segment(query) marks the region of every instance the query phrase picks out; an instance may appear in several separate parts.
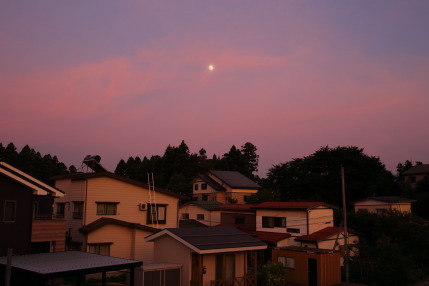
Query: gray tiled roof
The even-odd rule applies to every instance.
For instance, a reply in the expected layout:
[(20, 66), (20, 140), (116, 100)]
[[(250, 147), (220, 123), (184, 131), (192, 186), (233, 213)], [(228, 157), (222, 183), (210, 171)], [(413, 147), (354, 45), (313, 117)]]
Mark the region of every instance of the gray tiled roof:
[(425, 174), (429, 174), (429, 164), (420, 164), (422, 165), (417, 165), (409, 169), (402, 174), (404, 175), (410, 175)]
[(85, 234), (90, 233), (104, 226), (109, 224), (113, 224), (129, 228), (136, 229), (144, 230), (150, 232), (156, 232), (160, 230), (158, 229), (137, 223), (125, 222), (127, 221), (125, 221), (112, 218), (103, 217), (95, 221), (80, 228), (80, 232), (85, 233)]
[(221, 185), (214, 180), (212, 178), (205, 174), (198, 174), (197, 176), (205, 182), (212, 188), (217, 191), (226, 191), (226, 189)]
[(185, 219), (183, 220), (179, 220), (179, 228), (188, 228), (193, 227), (193, 228), (197, 227), (198, 228), (202, 227), (206, 227), (208, 226), (196, 220), (192, 219)]
[(225, 171), (211, 170), (210, 173), (212, 174), (229, 186), (233, 188), (251, 188), (256, 189), (261, 188), (261, 186), (255, 182), (248, 178), (242, 174), (236, 171)]
[(223, 205), (222, 203), (215, 201), (191, 201), (182, 205), (181, 207), (189, 205), (195, 205), (209, 211), (213, 210), (222, 205)]
[(168, 231), (179, 237), (188, 243), (201, 250), (207, 250), (231, 248), (253, 247), (266, 245), (265, 243), (233, 227), (208, 227), (204, 228), (169, 228)]

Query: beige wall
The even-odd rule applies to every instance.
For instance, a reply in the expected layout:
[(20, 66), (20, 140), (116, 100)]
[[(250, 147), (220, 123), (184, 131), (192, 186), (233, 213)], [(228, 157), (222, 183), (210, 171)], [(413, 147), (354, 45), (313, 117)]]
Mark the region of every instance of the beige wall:
[(220, 223), (220, 211), (210, 211), (200, 207), (196, 205), (189, 204), (187, 205), (181, 206), (179, 209), (179, 219), (182, 219), (184, 213), (185, 213), (189, 214), (189, 219), (193, 219), (197, 220), (197, 213), (198, 214), (204, 214), (204, 220), (198, 220), (200, 222), (208, 226), (212, 226), (219, 225)]
[[(88, 181), (88, 188), (86, 212), (86, 219), (85, 224), (88, 224), (102, 217), (110, 217), (128, 222), (139, 223), (143, 225), (147, 225), (147, 211), (139, 211), (139, 203), (146, 203), (150, 201), (149, 192), (147, 189), (110, 178), (106, 177), (99, 177), (97, 178), (93, 178)], [(166, 219), (166, 224), (152, 225), (148, 226), (159, 228), (173, 228), (177, 227), (178, 199), (158, 192), (155, 197), (158, 204), (167, 204)], [(97, 206), (96, 202), (119, 202), (116, 215), (97, 215), (96, 212)]]
[(380, 212), (377, 210), (395, 210), (403, 212), (411, 212), (411, 203), (392, 203), (383, 202), (375, 200), (367, 200), (356, 203), (355, 204), (355, 212), (362, 211), (366, 211), (371, 213), (375, 213)]
[(156, 239), (154, 247), (154, 263), (176, 263), (182, 265), (182, 286), (186, 286), (189, 285), (191, 278), (191, 250), (182, 244), (168, 236), (164, 236)]
[[(307, 234), (307, 216), (305, 211), (285, 210), (271, 210), (257, 209), (256, 216), (256, 230), (261, 231), (281, 233), (286, 233), (286, 229), (288, 227), (293, 228), (300, 228), (300, 233), (293, 234), (297, 236), (301, 236)], [(271, 217), (286, 217), (286, 224), (286, 228), (277, 227), (273, 228), (264, 228), (262, 224), (262, 216)]]
[(309, 210), (309, 234), (313, 233), (322, 229), (333, 226), (334, 219), (333, 216), (333, 209), (326, 209), (322, 207), (317, 207), (319, 208)]
[(87, 243), (112, 243), (110, 247), (110, 256), (122, 258), (142, 261), (145, 263), (153, 263), (153, 242), (146, 242), (144, 238), (153, 233), (143, 230), (130, 228), (113, 224), (109, 224), (90, 233), (87, 237)]

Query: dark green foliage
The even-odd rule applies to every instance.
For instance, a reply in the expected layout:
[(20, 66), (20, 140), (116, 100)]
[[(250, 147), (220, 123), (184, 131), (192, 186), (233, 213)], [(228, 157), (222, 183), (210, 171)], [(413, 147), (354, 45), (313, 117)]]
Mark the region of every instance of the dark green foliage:
[(23, 147), (21, 151), (17, 152), (16, 148), (13, 143), (9, 143), (5, 148), (0, 142), (0, 160), (1, 160), (26, 173), (48, 184), (54, 184), (50, 181), (50, 177), (63, 174), (66, 174), (76, 169), (72, 164), (68, 170), (66, 165), (58, 160), (58, 158), (49, 154), (43, 156), (27, 145)]
[(267, 264), (262, 266), (258, 273), (258, 285), (271, 286), (281, 286), (285, 285), (285, 270), (281, 264)]
[(349, 215), (349, 226), (358, 232), (360, 237), (359, 248), (359, 255), (356, 257), (352, 257), (350, 266), (351, 272), (350, 276), (353, 281), (363, 283), (370, 285), (410, 285), (427, 277), (429, 271), (429, 227), (426, 221), (409, 213), (391, 212), (381, 215), (360, 212), (358, 213)]
[[(178, 147), (169, 145), (162, 156), (153, 156), (149, 158), (144, 157), (142, 161), (139, 157), (130, 157), (127, 161), (121, 160), (115, 169), (115, 173), (145, 182), (152, 181), (152, 173), (156, 187), (165, 188), (183, 194), (192, 194), (191, 180), (199, 173), (204, 173), (210, 170), (225, 170), (238, 171), (249, 177), (253, 178), (253, 172), (257, 170), (258, 162), (258, 156), (256, 153), (256, 147), (250, 143), (243, 144), (241, 151), (234, 146), (221, 158), (213, 155), (212, 159), (208, 159), (205, 148), (200, 149), (198, 154), (190, 153), (188, 146), (183, 140)], [(147, 177), (150, 173), (150, 178)]]
[(299, 201), (303, 200), (312, 201), (321, 201), (337, 205), (341, 205), (341, 166), (343, 166), (345, 171), (346, 197), (348, 202), (352, 202), (367, 197), (374, 195), (394, 195), (399, 193), (393, 174), (385, 169), (385, 165), (376, 157), (366, 155), (361, 148), (350, 146), (352, 147), (337, 147), (335, 148), (323, 147), (312, 154), (306, 157), (294, 159), (292, 161), (273, 166), (269, 171), (267, 175), (267, 179), (263, 181), (264, 187), (274, 190), (279, 190), (282, 195), (282, 200), (289, 201)]

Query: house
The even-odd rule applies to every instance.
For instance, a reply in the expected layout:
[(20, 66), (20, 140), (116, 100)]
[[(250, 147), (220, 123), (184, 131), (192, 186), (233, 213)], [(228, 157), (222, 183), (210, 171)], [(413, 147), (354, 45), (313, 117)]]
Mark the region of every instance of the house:
[(191, 219), (196, 220), (208, 226), (214, 226), (220, 224), (220, 211), (216, 209), (223, 204), (216, 201), (191, 201), (184, 204), (179, 207), (179, 220), (187, 220)]
[(415, 187), (418, 182), (426, 179), (429, 178), (429, 164), (420, 164), (412, 167), (404, 172), (403, 171), (404, 181), (409, 184), (413, 187)]
[(256, 206), (252, 204), (228, 204), (222, 205), (217, 207), (217, 209), (220, 213), (220, 224), (223, 226), (232, 226), (238, 228), (242, 230), (256, 230), (256, 210), (252, 207)]
[[(308, 235), (304, 235), (294, 240), (300, 242), (300, 247), (306, 247), (318, 249), (322, 249), (343, 250), (342, 245), (344, 245), (344, 227), (327, 227), (321, 230), (320, 230)], [(349, 244), (356, 244), (359, 242), (359, 238), (357, 234), (354, 230), (348, 229), (348, 235), (347, 239)]]
[(308, 235), (330, 226), (334, 226), (334, 220), (333, 211), (335, 207), (321, 202), (264, 202), (253, 207), (256, 211), (256, 231), (280, 233), (287, 233), (291, 234), (289, 241), (289, 245), (300, 245), (294, 239), (303, 235)]
[(193, 200), (198, 201), (217, 201), (224, 204), (229, 203), (237, 203), (241, 204), (246, 202), (251, 195), (256, 194), (261, 187), (256, 183), (238, 172), (234, 171), (224, 171), (212, 170), (205, 174), (200, 174), (192, 180), (193, 190)]
[(355, 212), (362, 211), (373, 213), (377, 213), (381, 214), (386, 212), (392, 210), (403, 212), (411, 212), (412, 208), (411, 204), (416, 201), (407, 198), (403, 198), (394, 196), (380, 196), (376, 197), (371, 197), (361, 200), (355, 202), (354, 205)]
[(178, 227), (178, 205), (181, 195), (161, 189), (149, 187), (147, 184), (108, 172), (101, 170), (100, 172), (71, 174), (54, 177), (56, 187), (64, 191), (67, 195), (55, 200), (55, 211), (57, 216), (66, 219), (69, 236), (69, 249), (85, 251), (91, 253), (116, 255), (122, 258), (139, 260), (149, 264), (153, 259), (153, 244), (144, 242), (143, 237), (151, 234), (158, 229)]
[(294, 285), (313, 285), (322, 286), (341, 285), (340, 252), (330, 249), (319, 249), (291, 246), (287, 247), (274, 248), (273, 252), (273, 262), (282, 264), (285, 270), (285, 281)]
[(235, 228), (231, 227), (221, 227), (185, 228), (168, 228), (147, 237), (145, 241), (153, 241), (155, 245), (154, 257), (157, 263), (172, 263), (182, 265), (181, 282), (181, 286), (238, 285), (256, 285), (257, 252), (266, 248), (266, 244)]
[(23, 172), (4, 162), (0, 161), (0, 256), (6, 255), (8, 248), (12, 248), (15, 254), (23, 254), (31, 252), (39, 252), (62, 251), (65, 249), (66, 228), (65, 220), (53, 220), (52, 211), (55, 197), (63, 197), (64, 193), (58, 189), (52, 187)]

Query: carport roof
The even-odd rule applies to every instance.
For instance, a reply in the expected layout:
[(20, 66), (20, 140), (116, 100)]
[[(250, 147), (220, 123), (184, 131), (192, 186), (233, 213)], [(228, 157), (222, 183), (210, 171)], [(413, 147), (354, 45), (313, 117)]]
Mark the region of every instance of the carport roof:
[[(33, 275), (47, 279), (72, 275), (77, 275), (125, 269), (129, 269), (143, 265), (142, 261), (137, 261), (119, 258), (76, 251), (66, 251), (68, 252), (44, 253), (12, 256), (12, 263), (11, 265), (13, 269), (24, 271)], [(5, 267), (7, 262), (7, 257), (0, 257), (0, 266)]]

